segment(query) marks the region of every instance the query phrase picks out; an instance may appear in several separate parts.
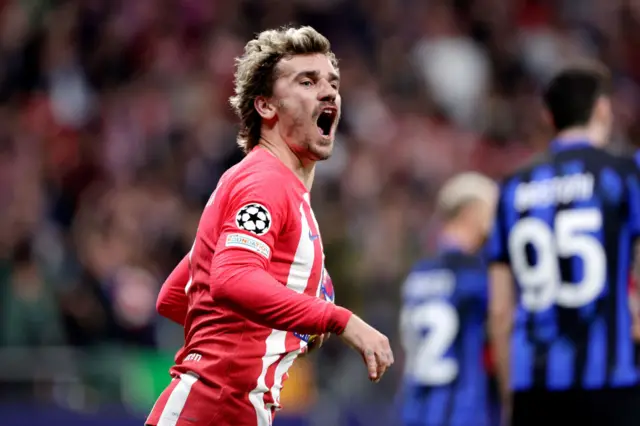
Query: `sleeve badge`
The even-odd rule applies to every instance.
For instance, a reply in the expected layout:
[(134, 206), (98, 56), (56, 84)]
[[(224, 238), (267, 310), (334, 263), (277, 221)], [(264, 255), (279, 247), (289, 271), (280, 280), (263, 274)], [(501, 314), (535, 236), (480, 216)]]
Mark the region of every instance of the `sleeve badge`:
[(256, 203), (251, 203), (241, 207), (236, 216), (236, 225), (239, 229), (247, 231), (259, 236), (266, 234), (270, 229), (272, 221), (270, 212), (263, 205)]

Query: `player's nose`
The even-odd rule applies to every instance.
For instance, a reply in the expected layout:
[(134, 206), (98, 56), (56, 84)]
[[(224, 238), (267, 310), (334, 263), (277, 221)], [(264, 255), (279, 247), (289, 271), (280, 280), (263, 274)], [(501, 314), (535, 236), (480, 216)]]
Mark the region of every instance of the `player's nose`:
[(323, 80), (320, 90), (318, 92), (318, 99), (321, 101), (334, 103), (338, 94), (337, 89), (328, 82)]

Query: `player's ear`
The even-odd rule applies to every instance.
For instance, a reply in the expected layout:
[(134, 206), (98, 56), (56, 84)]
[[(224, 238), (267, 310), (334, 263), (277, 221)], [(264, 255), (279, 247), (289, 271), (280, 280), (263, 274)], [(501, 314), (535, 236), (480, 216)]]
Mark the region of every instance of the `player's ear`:
[(593, 112), (593, 116), (592, 118), (601, 123), (608, 123), (612, 118), (612, 108), (611, 101), (608, 97), (604, 96), (600, 96), (596, 101)]
[(276, 113), (276, 104), (272, 103), (272, 99), (268, 98), (264, 96), (257, 96), (254, 101), (254, 107), (260, 116), (264, 119), (269, 120), (274, 118)]

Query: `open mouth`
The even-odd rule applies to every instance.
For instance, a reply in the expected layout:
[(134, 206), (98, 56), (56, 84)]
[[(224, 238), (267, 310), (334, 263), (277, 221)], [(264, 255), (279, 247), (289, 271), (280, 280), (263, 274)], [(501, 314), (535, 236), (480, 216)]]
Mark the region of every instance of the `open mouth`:
[(326, 108), (322, 110), (322, 111), (317, 120), (317, 126), (320, 134), (325, 137), (329, 137), (332, 131), (337, 115), (337, 110), (334, 108)]

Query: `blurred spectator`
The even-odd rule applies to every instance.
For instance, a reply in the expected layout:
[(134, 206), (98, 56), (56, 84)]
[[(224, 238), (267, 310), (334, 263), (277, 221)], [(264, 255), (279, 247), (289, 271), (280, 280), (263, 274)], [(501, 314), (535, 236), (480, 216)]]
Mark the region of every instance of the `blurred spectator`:
[(46, 277), (34, 258), (32, 247), (28, 241), (21, 241), (15, 246), (8, 273), (4, 277), (1, 313), (2, 314), (0, 343), (5, 346), (27, 347), (32, 346), (51, 346), (60, 345), (65, 343), (59, 309), (51, 283)]

